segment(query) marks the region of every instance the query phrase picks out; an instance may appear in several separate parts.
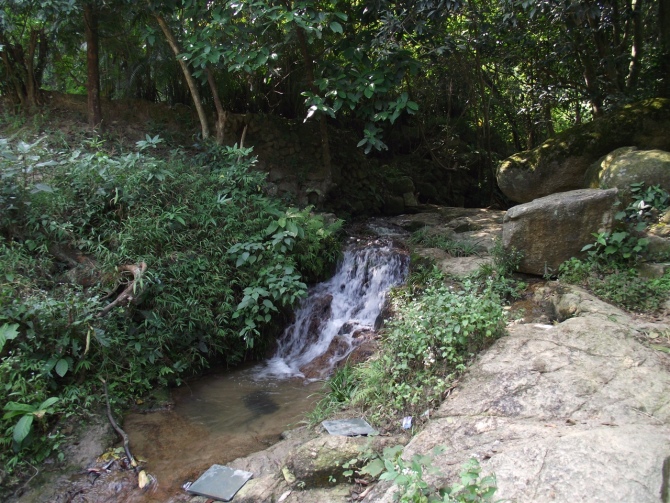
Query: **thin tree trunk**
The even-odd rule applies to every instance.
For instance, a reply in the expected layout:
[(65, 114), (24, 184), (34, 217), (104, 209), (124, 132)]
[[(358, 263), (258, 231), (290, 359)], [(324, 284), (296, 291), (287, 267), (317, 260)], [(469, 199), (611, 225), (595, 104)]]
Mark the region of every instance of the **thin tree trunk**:
[(215, 80), (210, 68), (207, 65), (206, 69), (207, 79), (212, 93), (215, 106), (217, 112), (216, 131), (216, 142), (218, 145), (222, 145), (224, 140), (225, 129), (227, 118), (227, 113), (223, 108), (218, 92)]
[(642, 15), (642, 0), (633, 0), (632, 2), (633, 22), (633, 41), (631, 49), (631, 59), (626, 80), (626, 91), (632, 91), (637, 84), (640, 72), (640, 62), (643, 56), (643, 38)]
[(5, 67), (8, 76), (14, 87), (17, 99), (22, 107), (25, 107), (25, 103), (26, 99), (25, 95), (25, 91), (20, 78), (16, 72), (16, 59), (13, 53), (13, 49), (8, 42), (2, 33), (0, 33), (0, 45), (3, 47), (0, 51), (0, 57)]
[(36, 84), (34, 73), (34, 57), (38, 44), (39, 34), (37, 30), (31, 30), (29, 39), (29, 43), (27, 55), (25, 59), (26, 75), (26, 81), (25, 83), (26, 87), (27, 103), (30, 108), (35, 108), (38, 104)]
[(179, 57), (182, 52), (178, 42), (163, 17), (159, 13), (154, 15), (168, 42), (181, 68), (188, 85), (200, 121), (202, 134), (203, 139), (208, 139), (210, 135), (209, 127), (198, 89), (195, 81), (189, 69), (186, 61)]
[(100, 97), (99, 51), (98, 46), (98, 36), (97, 15), (92, 4), (86, 3), (84, 6), (84, 13), (85, 35), (87, 46), (87, 97), (88, 123), (91, 128), (102, 128), (102, 115)]

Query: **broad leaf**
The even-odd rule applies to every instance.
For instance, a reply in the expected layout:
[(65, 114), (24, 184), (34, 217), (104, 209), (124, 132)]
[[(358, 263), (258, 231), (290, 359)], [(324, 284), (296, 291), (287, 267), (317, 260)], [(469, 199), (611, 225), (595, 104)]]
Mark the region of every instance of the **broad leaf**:
[(43, 410), (50, 408), (54, 404), (59, 401), (59, 397), (50, 397), (41, 404), (38, 408), (38, 409)]
[(55, 369), (56, 373), (61, 377), (62, 377), (66, 374), (69, 369), (69, 365), (67, 361), (64, 359), (60, 359), (56, 364)]
[(13, 432), (13, 438), (16, 443), (21, 444), (23, 440), (27, 437), (31, 430), (34, 417), (31, 413), (23, 416), (18, 422), (15, 426)]

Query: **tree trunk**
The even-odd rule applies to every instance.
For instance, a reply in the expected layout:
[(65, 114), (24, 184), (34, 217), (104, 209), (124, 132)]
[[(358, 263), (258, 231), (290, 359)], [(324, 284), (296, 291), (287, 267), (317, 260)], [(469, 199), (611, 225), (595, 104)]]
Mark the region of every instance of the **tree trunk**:
[(218, 145), (222, 145), (224, 140), (225, 127), (227, 119), (227, 113), (223, 108), (218, 92), (215, 80), (210, 68), (207, 65), (206, 70), (208, 83), (210, 87), (217, 112), (216, 131), (216, 142)]
[(100, 97), (100, 85), (99, 62), (97, 14), (93, 5), (87, 2), (84, 6), (84, 13), (85, 35), (87, 47), (87, 99), (88, 123), (91, 128), (102, 128), (102, 115)]
[(640, 72), (640, 63), (643, 56), (643, 36), (641, 0), (633, 0), (632, 5), (633, 23), (633, 41), (631, 49), (631, 58), (629, 66), (628, 73), (626, 80), (626, 91), (633, 91), (637, 84)]
[(156, 13), (154, 15), (168, 42), (181, 68), (188, 85), (200, 121), (203, 140), (208, 139), (210, 135), (209, 126), (196, 83), (189, 69), (186, 61), (179, 57), (182, 51), (177, 40), (162, 16)]

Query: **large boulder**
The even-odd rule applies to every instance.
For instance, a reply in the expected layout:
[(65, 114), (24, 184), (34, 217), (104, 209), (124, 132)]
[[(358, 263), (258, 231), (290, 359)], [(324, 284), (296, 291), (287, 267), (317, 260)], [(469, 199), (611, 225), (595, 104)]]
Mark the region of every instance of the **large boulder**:
[(589, 167), (600, 158), (618, 148), (626, 146), (635, 146), (641, 149), (653, 149), (670, 150), (670, 99), (652, 99), (633, 104), (591, 122), (573, 127), (549, 139), (535, 149), (518, 153), (504, 160), (497, 169), (497, 182), (503, 193), (513, 201), (522, 203), (554, 193), (567, 191), (584, 187), (584, 176)]
[(611, 231), (613, 219), (613, 207), (617, 194), (617, 189), (602, 190), (596, 189), (581, 189), (548, 196), (510, 208), (503, 219), (502, 243), (506, 251), (514, 249), (524, 252), (519, 271), (532, 274), (542, 275), (548, 272), (555, 272), (560, 264), (571, 257), (579, 255), (583, 246), (594, 241), (592, 233)]
[(660, 185), (665, 191), (670, 191), (670, 152), (659, 150), (638, 150), (634, 147), (622, 147), (601, 158), (590, 167), (585, 176), (585, 185), (592, 188), (619, 188), (619, 198), (625, 197), (629, 190), (630, 185), (634, 183), (643, 182), (648, 186)]

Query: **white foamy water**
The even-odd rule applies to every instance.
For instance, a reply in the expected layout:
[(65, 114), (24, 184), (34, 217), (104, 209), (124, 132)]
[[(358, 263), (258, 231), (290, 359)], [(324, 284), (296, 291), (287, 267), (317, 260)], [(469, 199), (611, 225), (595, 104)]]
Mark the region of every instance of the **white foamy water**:
[(326, 353), (337, 336), (337, 346), (323, 366), (327, 374), (336, 363), (347, 357), (356, 346), (355, 336), (363, 331), (373, 330), (383, 308), (386, 295), (390, 288), (403, 282), (407, 274), (408, 257), (392, 247), (389, 242), (382, 240), (370, 242), (357, 242), (347, 248), (334, 276), (329, 280), (311, 288), (295, 314), (295, 321), (286, 328), (279, 341), (279, 346), (275, 356), (263, 364), (256, 373), (256, 378), (274, 378), (305, 377), (301, 369)]

